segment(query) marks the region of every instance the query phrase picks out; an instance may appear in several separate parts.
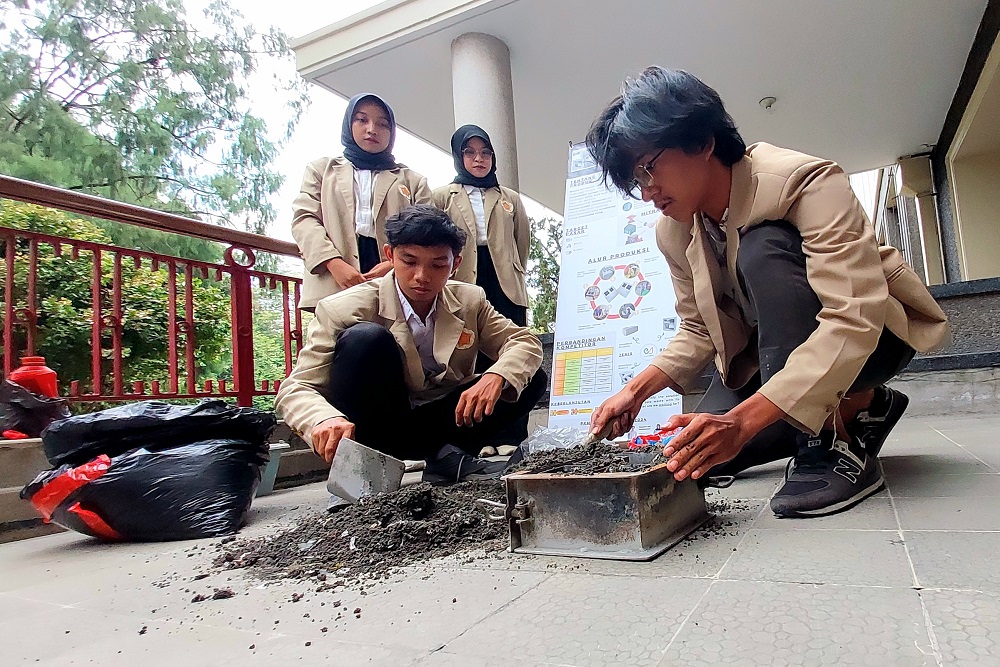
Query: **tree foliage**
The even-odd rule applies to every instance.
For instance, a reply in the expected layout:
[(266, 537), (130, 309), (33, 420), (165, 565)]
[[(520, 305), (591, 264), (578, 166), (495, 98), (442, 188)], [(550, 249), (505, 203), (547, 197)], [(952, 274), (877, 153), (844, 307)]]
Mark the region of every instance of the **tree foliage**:
[(550, 218), (545, 218), (540, 220), (531, 220), (531, 239), (529, 253), (530, 269), (527, 274), (526, 279), (528, 286), (532, 288), (533, 293), (531, 297), (531, 328), (537, 332), (550, 332), (554, 331), (559, 275), (559, 265), (561, 254), (562, 225), (560, 221)]
[[(38, 181), (223, 222), (242, 223), (248, 230), (263, 233), (276, 214), (267, 198), (280, 187), (283, 178), (270, 167), (277, 150), (293, 128), (306, 101), (303, 86), (294, 74), (274, 75), (265, 89), (250, 90), (265, 63), (272, 68), (291, 58), (285, 36), (275, 29), (259, 33), (225, 0), (213, 0), (201, 21), (187, 18), (181, 0), (43, 0), (29, 4), (23, 0), (0, 0), (0, 10), (7, 18), (0, 28), (0, 172)], [(251, 111), (262, 106), (250, 96), (285, 100), (279, 136), (272, 138), (264, 119)]]

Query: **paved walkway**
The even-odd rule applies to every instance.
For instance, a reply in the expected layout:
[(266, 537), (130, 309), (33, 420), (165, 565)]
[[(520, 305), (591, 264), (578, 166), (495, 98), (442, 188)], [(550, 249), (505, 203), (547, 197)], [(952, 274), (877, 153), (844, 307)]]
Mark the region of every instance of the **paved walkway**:
[[(473, 667), (524, 665), (1000, 665), (1000, 450), (997, 446), (1000, 418), (934, 417), (905, 420), (883, 450), (888, 489), (848, 513), (814, 520), (775, 520), (765, 502), (780, 479), (782, 466), (773, 466), (723, 492), (727, 498), (749, 499), (744, 510), (718, 518), (719, 528), (685, 542), (650, 564), (513, 556), (467, 562), (452, 559), (418, 568), (364, 591), (318, 592), (302, 581), (265, 585), (232, 572), (216, 573), (210, 566), (214, 541), (105, 546), (74, 534), (53, 535), (0, 546), (0, 660), (3, 664), (198, 665), (362, 664)], [(324, 489), (314, 484), (261, 499), (244, 534), (261, 534), (324, 502)], [(231, 587), (236, 597), (192, 604), (193, 596)]]

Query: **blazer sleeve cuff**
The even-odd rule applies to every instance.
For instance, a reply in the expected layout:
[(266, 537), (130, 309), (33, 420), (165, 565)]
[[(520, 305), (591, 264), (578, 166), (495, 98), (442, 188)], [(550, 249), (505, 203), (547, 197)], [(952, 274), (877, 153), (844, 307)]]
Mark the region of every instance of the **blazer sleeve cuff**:
[(786, 420), (801, 431), (817, 435), (830, 415), (837, 409), (839, 402), (832, 401), (828, 404), (819, 403), (815, 400), (801, 395), (801, 392), (792, 392), (788, 391), (778, 383), (768, 381), (757, 391), (773, 403), (786, 414)]
[(687, 364), (682, 365), (678, 361), (667, 355), (667, 349), (655, 357), (650, 364), (663, 372), (680, 387), (685, 395), (689, 393), (692, 386), (694, 386), (705, 364), (701, 364), (695, 369), (690, 368)]
[(310, 257), (307, 263), (308, 271), (313, 274), (320, 274), (326, 270), (325, 266), (330, 260), (342, 257), (342, 254), (334, 249), (323, 252), (320, 252)]

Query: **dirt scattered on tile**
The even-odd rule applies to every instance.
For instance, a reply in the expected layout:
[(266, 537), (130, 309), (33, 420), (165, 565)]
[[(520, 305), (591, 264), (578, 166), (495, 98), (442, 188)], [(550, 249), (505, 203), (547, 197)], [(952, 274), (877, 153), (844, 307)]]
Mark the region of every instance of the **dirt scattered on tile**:
[[(332, 514), (320, 512), (302, 516), (293, 527), (276, 535), (221, 544), (214, 564), (228, 569), (249, 568), (253, 574), (266, 578), (309, 579), (320, 583), (317, 592), (346, 585), (347, 580), (382, 578), (398, 567), (471, 549), (496, 551), (506, 547), (506, 525), (504, 520), (490, 520), (490, 508), (476, 503), (479, 498), (501, 503), (506, 497), (501, 480), (464, 482), (448, 487), (434, 487), (424, 484), (405, 487), (394, 493), (377, 494)], [(329, 573), (344, 577), (331, 583)]]

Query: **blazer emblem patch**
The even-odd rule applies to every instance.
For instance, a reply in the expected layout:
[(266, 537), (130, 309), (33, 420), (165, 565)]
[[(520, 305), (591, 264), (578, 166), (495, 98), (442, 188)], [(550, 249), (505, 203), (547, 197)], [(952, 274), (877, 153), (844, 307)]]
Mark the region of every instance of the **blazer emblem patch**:
[(404, 184), (400, 184), (398, 187), (400, 194), (408, 199), (411, 197), (411, 193), (408, 187)]
[(457, 349), (462, 350), (471, 348), (475, 340), (475, 336), (473, 331), (467, 328), (464, 328), (458, 340)]
[(506, 200), (502, 200), (501, 205), (505, 212), (509, 214), (513, 212), (514, 208), (513, 204)]

